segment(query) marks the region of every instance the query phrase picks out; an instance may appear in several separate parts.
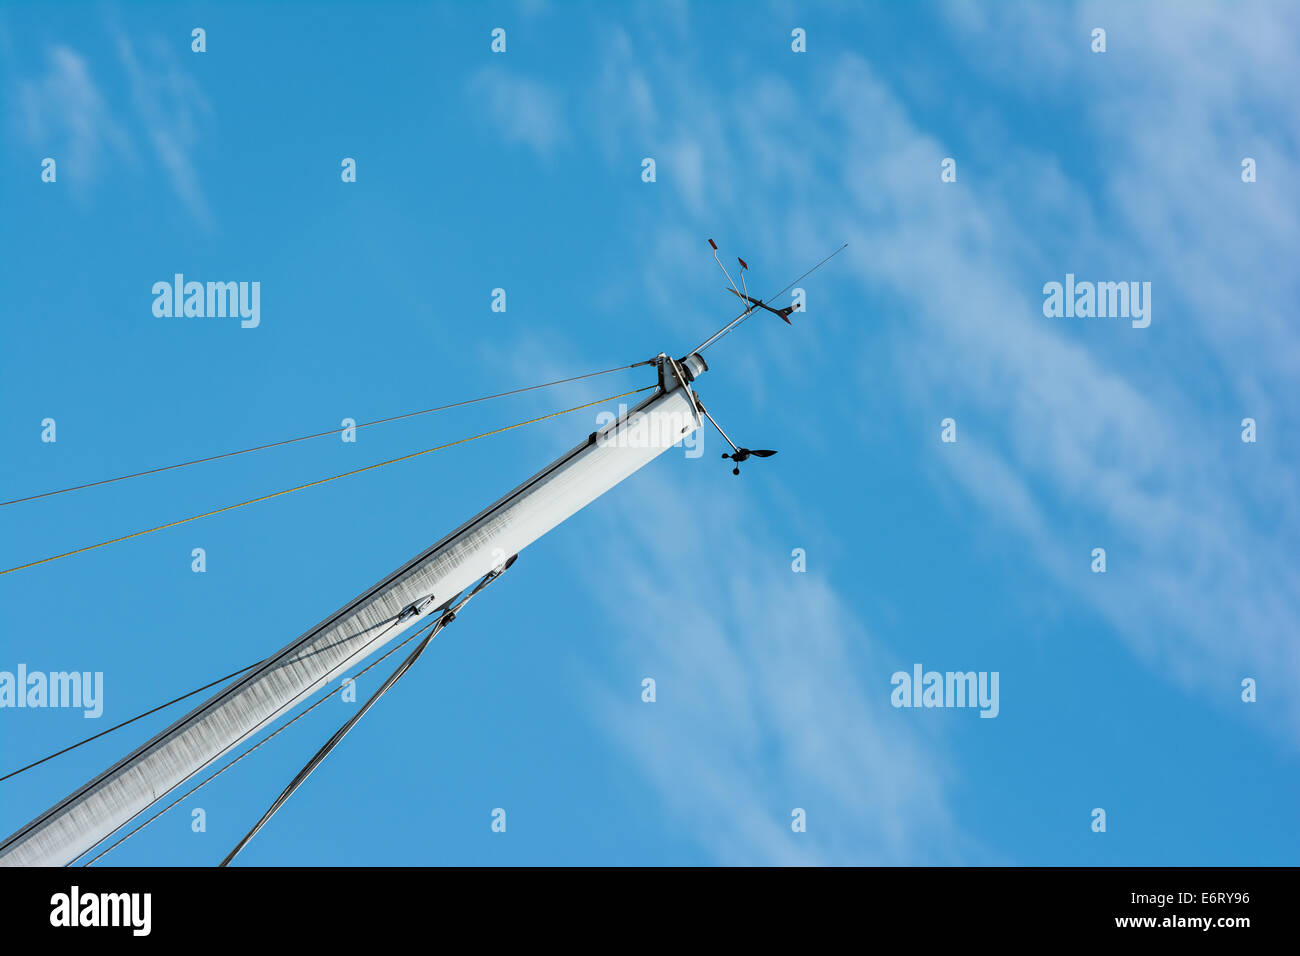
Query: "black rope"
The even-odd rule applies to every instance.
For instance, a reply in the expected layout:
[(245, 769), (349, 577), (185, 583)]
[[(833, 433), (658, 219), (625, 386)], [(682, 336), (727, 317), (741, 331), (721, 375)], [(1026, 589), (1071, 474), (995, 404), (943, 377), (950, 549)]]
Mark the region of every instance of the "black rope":
[[(89, 866), (147, 826), (275, 737), (324, 703), (346, 686), (346, 681), (338, 687), (330, 689), (305, 709), (252, 745), (226, 764), (144, 821), (106, 848), (87, 861), (83, 866)], [(419, 636), (430, 627), (437, 623), (436, 619), (420, 626), (410, 635), (358, 672), (353, 682)], [(124, 827), (124, 823), (88, 849), (79, 854), (67, 865), (72, 866), (79, 859), (109, 839)], [(273, 720), (287, 706), (283, 704), (268, 720)], [(362, 647), (368, 647), (384, 633), (386, 629)], [(302, 696), (301, 691), (289, 704)], [(168, 793), (180, 786), (178, 782)]]
[(233, 672), (194, 690), (111, 727), (0, 777), (1, 782), (63, 754), (150, 715), (243, 673), (263, 662), (259, 661)]
[(352, 715), (300, 770), (255, 824), (219, 864), (220, 868), (227, 867), (281, 808), (314, 771), (377, 702), (408, 672), (431, 642), (442, 630), (456, 619), (461, 609), (475, 596), (513, 564), (513, 557), (505, 566), (484, 576), (471, 592), (446, 610), (434, 623), (433, 627), (414, 650), (391, 674), (356, 713)]

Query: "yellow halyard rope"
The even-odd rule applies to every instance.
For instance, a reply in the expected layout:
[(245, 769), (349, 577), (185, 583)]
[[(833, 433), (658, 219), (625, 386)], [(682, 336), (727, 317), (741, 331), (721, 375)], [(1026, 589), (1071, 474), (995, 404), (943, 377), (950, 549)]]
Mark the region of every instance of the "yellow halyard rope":
[(646, 387), (630, 391), (499, 428), (455, 441), (443, 444), (339, 474), (310, 482), (273, 493), (226, 506), (215, 510), (181, 519), (24, 564), (1, 570), (0, 575), (8, 574), (145, 535), (275, 498), (312, 487), (359, 474), (436, 451), (445, 449), (601, 404), (648, 390), (657, 386)]

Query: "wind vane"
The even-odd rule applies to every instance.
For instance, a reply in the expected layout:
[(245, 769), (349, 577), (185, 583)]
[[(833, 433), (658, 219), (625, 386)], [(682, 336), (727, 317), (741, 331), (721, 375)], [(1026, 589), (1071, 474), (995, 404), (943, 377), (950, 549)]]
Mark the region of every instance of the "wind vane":
[[(743, 292), (737, 289), (734, 282), (717, 255), (717, 245), (710, 237), (708, 241), (713, 250), (714, 257), (717, 262), (731, 284), (730, 291), (737, 296), (751, 305), (759, 307), (778, 316), (789, 325), (793, 325), (788, 317), (796, 310), (794, 306), (790, 306), (779, 309), (775, 309), (761, 300), (748, 295), (744, 275), (748, 268), (747, 263), (738, 255), (737, 259), (741, 267), (740, 274)], [(752, 312), (752, 308), (746, 310), (746, 315)]]
[[(721, 333), (701, 347), (698, 352), (745, 319), (758, 307), (778, 316), (788, 325), (792, 325), (789, 317), (795, 310), (794, 305), (778, 309), (768, 306), (763, 300), (749, 296), (745, 279), (748, 266), (744, 259), (736, 256), (740, 267), (741, 289), (737, 289), (736, 285), (718, 256), (718, 246), (710, 237), (708, 242), (713, 251), (713, 256), (730, 284), (730, 291), (747, 303), (746, 311)], [(733, 453), (723, 453), (721, 458), (733, 460), (734, 466), (732, 470), (733, 475), (739, 476), (739, 464), (751, 458), (768, 458), (778, 453), (774, 450), (766, 449), (753, 450), (736, 445), (701, 404), (699, 408), (732, 448)]]

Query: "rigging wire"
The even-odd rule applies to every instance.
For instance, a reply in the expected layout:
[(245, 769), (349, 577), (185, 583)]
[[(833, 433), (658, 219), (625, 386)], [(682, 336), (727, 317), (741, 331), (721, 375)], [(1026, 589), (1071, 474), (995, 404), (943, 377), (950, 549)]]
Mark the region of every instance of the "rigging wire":
[(347, 720), (299, 772), (265, 812), (259, 820), (245, 835), (218, 865), (221, 869), (227, 867), (306, 780), (321, 762), (372, 707), (416, 662), (428, 645), (456, 615), (444, 614), (410, 654), (381, 685), (359, 710)]
[(8, 779), (63, 754), (150, 715), (246, 672), (264, 662), (259, 661), (231, 673), (115, 725), (16, 770), (0, 776), (0, 781)]
[[(0, 576), (235, 509), (437, 451), (656, 388), (652, 385), (461, 439), (217, 509), (29, 563), (1, 570)], [(338, 428), (274, 442), (0, 502), (1, 507), (241, 455), (339, 433)], [(648, 365), (656, 361), (650, 360), (516, 389), (358, 424), (350, 427), (360, 429)], [(333, 690), (261, 740), (84, 864), (89, 866), (122, 843), (333, 696)], [(252, 669), (262, 661), (239, 670), (0, 777), (0, 782)], [(220, 865), (228, 864), (302, 782), (320, 760), (355, 723), (355, 719), (347, 723), (318, 754), (315, 763), (309, 764), (255, 827)], [(370, 700), (362, 714), (413, 665), (428, 644), (455, 615), (454, 611), (434, 621), (434, 629)], [(755, 310), (751, 307), (729, 322), (692, 351), (701, 353), (741, 325)], [(846, 242), (765, 301), (776, 299), (846, 248)], [(428, 629), (426, 624), (357, 673), (363, 675)]]
[(460, 598), (439, 617), (433, 627), (410, 654), (382, 683), (361, 708), (348, 719), (314, 755), (284, 789), (256, 823), (218, 865), (222, 868), (227, 867), (252, 840), (352, 729), (373, 707), (413, 666), (431, 642), (447, 626), (455, 620), (463, 607), (481, 591), (504, 573), (514, 563), (512, 559), (499, 570), (495, 569), (483, 577), (470, 593)]
[[(193, 521), (392, 464), (655, 388), (652, 385), (436, 446), (266, 495), (0, 571), (1, 576)], [(357, 716), (347, 722), (290, 784), (264, 816), (220, 865), (225, 867), (255, 835), (366, 711), (411, 667), (434, 637), (456, 616), (453, 609), (434, 622), (434, 628), (411, 655), (390, 676)], [(245, 454), (339, 433), (338, 428), (279, 441), (0, 502), (2, 507)], [(654, 359), (640, 362), (366, 422), (351, 427), (364, 428), (652, 364)], [(331, 691), (128, 833), (84, 864), (89, 866), (234, 765), (333, 696)], [(258, 666), (257, 662), (0, 777), (3, 781)], [(693, 352), (703, 352), (743, 323), (755, 310), (750, 307), (699, 345)], [(776, 299), (846, 248), (847, 241), (769, 298)], [(359, 672), (360, 677), (428, 629), (426, 624)]]
[(183, 518), (160, 525), (27, 563), (0, 570), (0, 576), (23, 570), (127, 540), (278, 497), (308, 488), (366, 472), (433, 452), (456, 446), (528, 425), (656, 388), (658, 385), (650, 385), (499, 428), (397, 457), (258, 497), (222, 507), (208, 512)]
[[(143, 822), (85, 863), (86, 868), (91, 865), (197, 791), (228, 770), (240, 761), (330, 699), (348, 684), (344, 682), (321, 697), (300, 713), (272, 732), (245, 750), (232, 760)], [(358, 672), (354, 681), (379, 664), (435, 624), (436, 619), (418, 628), (407, 637)], [(380, 633), (366, 645), (380, 639)]]
[[(241, 735), (227, 745), (226, 750), (231, 749), (257, 730), (280, 715), (287, 708), (291, 707), (305, 694), (313, 693), (318, 688), (316, 685), (321, 683), (320, 680), (301, 689), (291, 698), (282, 703), (269, 715), (264, 719), (262, 723)], [(402, 621), (407, 619), (401, 614), (389, 620), (387, 624), (382, 628), (355, 652), (365, 658), (363, 652), (365, 651), (378, 641), (383, 640), (385, 636)], [(25, 828), (17, 833), (10, 836), (3, 845), (6, 846), (11, 842), (24, 834), (42, 822), (46, 817), (67, 805), (71, 801), (79, 794), (74, 793), (46, 814), (31, 823)], [(274, 657), (268, 657), (254, 666), (261, 667), (283, 663), (285, 659), (285, 655), (299, 645), (295, 644)], [(173, 790), (182, 782), (197, 773), (202, 766), (200, 767), (186, 775), (187, 776), (177, 783), (165, 788), (164, 794)], [(113, 827), (109, 834), (97, 841), (96, 844), (101, 843), (110, 836), (127, 824), (123, 823), (115, 827)], [(171, 729), (155, 738), (156, 741), (170, 735), (176, 729), (174, 725)], [(428, 625), (421, 625), (421, 627), (416, 629), (412, 635), (417, 635)], [(88, 849), (76, 855), (75, 859), (85, 855), (90, 850)], [(365, 673), (373, 664), (362, 669), (357, 676)], [(159, 798), (156, 795), (150, 804), (156, 803)], [(125, 822), (130, 822), (129, 819)]]
[[(76, 485), (0, 502), (0, 507), (31, 501), (97, 486), (219, 460), (316, 438), (338, 434), (346, 429), (338, 428), (273, 442), (229, 452)], [(622, 371), (654, 363), (652, 359), (632, 364), (496, 393), (489, 395), (358, 424), (351, 427), (357, 430), (375, 425), (383, 424), (549, 387)]]

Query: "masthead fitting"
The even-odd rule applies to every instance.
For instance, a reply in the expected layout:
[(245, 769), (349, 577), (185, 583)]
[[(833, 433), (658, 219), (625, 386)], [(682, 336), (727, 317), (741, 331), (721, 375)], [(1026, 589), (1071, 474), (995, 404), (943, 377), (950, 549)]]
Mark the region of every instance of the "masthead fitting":
[(683, 373), (687, 383), (695, 381), (699, 376), (708, 370), (708, 366), (702, 355), (696, 352), (678, 361), (679, 366)]

